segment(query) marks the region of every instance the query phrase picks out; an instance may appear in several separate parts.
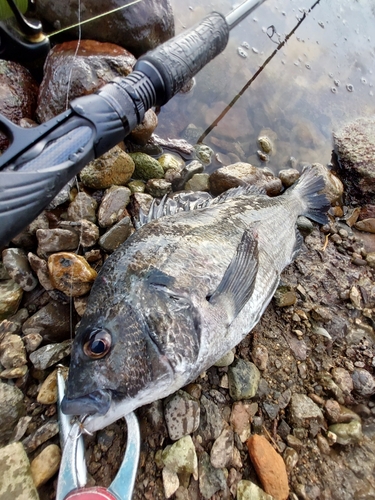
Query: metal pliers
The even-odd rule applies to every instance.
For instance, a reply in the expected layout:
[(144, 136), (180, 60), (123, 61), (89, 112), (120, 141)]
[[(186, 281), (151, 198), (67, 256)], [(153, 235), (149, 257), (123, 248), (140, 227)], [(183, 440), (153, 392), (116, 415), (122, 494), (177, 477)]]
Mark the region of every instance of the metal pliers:
[(58, 407), (61, 445), (63, 451), (57, 487), (56, 500), (131, 500), (138, 466), (140, 451), (140, 434), (138, 420), (133, 412), (125, 416), (128, 434), (126, 452), (118, 473), (108, 489), (100, 486), (86, 487), (87, 475), (82, 427), (82, 423), (78, 422), (71, 423), (71, 416), (64, 415), (61, 411), (60, 404), (65, 392), (65, 382), (61, 371), (59, 368), (57, 374), (58, 396)]

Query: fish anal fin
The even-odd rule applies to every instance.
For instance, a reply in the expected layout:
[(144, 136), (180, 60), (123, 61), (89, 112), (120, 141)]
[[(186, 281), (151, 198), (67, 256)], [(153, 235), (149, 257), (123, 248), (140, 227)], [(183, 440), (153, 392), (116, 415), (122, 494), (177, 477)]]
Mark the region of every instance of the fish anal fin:
[(220, 283), (215, 291), (208, 299), (211, 305), (223, 308), (227, 313), (229, 325), (233, 321), (250, 298), (254, 290), (255, 280), (258, 270), (258, 242), (253, 228), (245, 231), (233, 257)]

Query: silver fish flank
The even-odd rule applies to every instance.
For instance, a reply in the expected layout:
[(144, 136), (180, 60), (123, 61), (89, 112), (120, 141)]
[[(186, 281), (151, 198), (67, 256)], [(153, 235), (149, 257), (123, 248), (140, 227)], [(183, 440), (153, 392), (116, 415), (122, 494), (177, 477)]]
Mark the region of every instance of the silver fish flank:
[(297, 216), (304, 215), (320, 223), (326, 223), (329, 204), (322, 191), (325, 187), (323, 177), (311, 166), (304, 171), (298, 182), (280, 196), (272, 198), (248, 186), (233, 189), (210, 201), (204, 202), (205, 207), (158, 218), (142, 226), (106, 261), (93, 286), (87, 307), (74, 340), (66, 395), (61, 406), (65, 414), (90, 415), (84, 423), (89, 432), (101, 429), (134, 409), (169, 395), (193, 380), (242, 340), (258, 322), (277, 288), (281, 273), (300, 249), (303, 241), (296, 227)]

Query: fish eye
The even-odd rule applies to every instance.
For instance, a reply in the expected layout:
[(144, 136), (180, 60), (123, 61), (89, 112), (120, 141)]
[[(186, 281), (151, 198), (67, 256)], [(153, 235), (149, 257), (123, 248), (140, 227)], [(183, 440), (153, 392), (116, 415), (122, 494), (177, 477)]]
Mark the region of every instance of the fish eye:
[(84, 344), (83, 349), (84, 353), (90, 358), (95, 359), (99, 359), (105, 356), (109, 351), (111, 347), (111, 335), (107, 331), (103, 330), (97, 330), (99, 331), (92, 332), (88, 341)]

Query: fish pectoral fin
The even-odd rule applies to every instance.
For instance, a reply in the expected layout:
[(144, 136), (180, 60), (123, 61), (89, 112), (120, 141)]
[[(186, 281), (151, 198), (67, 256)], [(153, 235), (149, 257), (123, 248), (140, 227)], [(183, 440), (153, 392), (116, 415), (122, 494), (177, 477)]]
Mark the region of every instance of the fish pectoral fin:
[(254, 233), (253, 229), (248, 229), (243, 234), (242, 238), (230, 263), (218, 287), (208, 300), (211, 305), (223, 308), (227, 312), (229, 325), (233, 321), (250, 298), (254, 290), (255, 280), (258, 270), (258, 243)]

